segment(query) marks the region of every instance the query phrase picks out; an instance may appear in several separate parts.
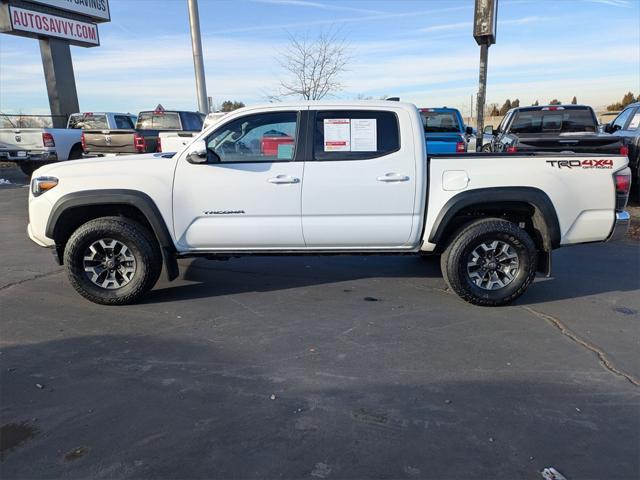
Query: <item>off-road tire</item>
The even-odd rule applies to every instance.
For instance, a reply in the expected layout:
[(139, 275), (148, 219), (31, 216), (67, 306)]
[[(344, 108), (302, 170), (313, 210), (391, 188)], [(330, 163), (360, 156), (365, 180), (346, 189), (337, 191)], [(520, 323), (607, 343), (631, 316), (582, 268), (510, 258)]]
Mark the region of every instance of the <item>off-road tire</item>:
[[(160, 250), (156, 240), (151, 232), (139, 223), (124, 217), (102, 217), (90, 221), (79, 227), (70, 237), (65, 247), (64, 256), (65, 269), (69, 280), (76, 291), (85, 298), (97, 304), (110, 305), (124, 305), (134, 303), (154, 286), (158, 279), (162, 268), (162, 259)], [(93, 283), (84, 270), (84, 254), (92, 243), (105, 238), (117, 240), (125, 244), (134, 256), (136, 264), (135, 272), (128, 283), (119, 288), (111, 289), (103, 288)]]
[[(509, 304), (523, 294), (535, 277), (537, 264), (537, 250), (533, 241), (527, 232), (511, 222), (501, 219), (491, 218), (476, 221), (466, 225), (453, 235), (452, 239), (441, 256), (441, 268), (444, 279), (450, 289), (467, 302), (482, 306), (499, 306)], [(486, 290), (476, 285), (469, 276), (467, 269), (468, 261), (474, 249), (484, 242), (497, 240), (508, 244), (514, 249), (518, 256), (519, 265), (517, 273), (512, 281), (504, 287), (493, 290)]]

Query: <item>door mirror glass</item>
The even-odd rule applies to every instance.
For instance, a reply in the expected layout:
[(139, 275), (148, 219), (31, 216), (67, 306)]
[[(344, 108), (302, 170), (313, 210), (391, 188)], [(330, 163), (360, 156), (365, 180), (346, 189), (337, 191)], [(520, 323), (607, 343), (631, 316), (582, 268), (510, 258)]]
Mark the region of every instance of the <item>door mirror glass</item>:
[(494, 130), (492, 125), (488, 125), (483, 128), (483, 132), (484, 134), (493, 135), (493, 132)]
[(466, 135), (473, 135), (473, 128), (469, 126), (467, 126), (465, 130)]
[(194, 164), (200, 164), (207, 163), (207, 151), (206, 144), (204, 140), (197, 140), (190, 145), (187, 150), (187, 162)]

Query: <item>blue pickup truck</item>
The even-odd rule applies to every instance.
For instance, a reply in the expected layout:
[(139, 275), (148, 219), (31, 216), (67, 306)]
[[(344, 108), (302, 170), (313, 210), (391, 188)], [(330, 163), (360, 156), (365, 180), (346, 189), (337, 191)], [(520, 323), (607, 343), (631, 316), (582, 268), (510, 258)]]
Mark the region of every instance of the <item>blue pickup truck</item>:
[(421, 114), (423, 121), (427, 146), (427, 152), (430, 154), (438, 154), (463, 153), (467, 151), (467, 138), (473, 134), (472, 127), (465, 127), (464, 122), (458, 109), (443, 107), (441, 108), (424, 108), (420, 109)]

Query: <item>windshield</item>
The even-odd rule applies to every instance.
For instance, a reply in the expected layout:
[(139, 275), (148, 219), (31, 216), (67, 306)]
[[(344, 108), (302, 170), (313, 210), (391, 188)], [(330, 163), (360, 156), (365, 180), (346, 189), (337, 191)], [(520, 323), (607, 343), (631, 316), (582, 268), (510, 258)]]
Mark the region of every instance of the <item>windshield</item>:
[(597, 128), (595, 119), (590, 109), (586, 108), (582, 109), (542, 110), (518, 111), (515, 115), (510, 131), (512, 133), (555, 133), (578, 132), (586, 132), (595, 133)]
[(461, 130), (458, 121), (457, 115), (451, 111), (421, 111), (425, 132), (460, 132)]
[(74, 114), (70, 116), (68, 128), (73, 129), (85, 129), (89, 130), (98, 129), (109, 129), (107, 120), (106, 115), (80, 114)]
[(143, 130), (182, 130), (179, 114), (176, 112), (164, 112), (160, 113), (152, 112), (141, 112), (136, 125), (136, 129)]

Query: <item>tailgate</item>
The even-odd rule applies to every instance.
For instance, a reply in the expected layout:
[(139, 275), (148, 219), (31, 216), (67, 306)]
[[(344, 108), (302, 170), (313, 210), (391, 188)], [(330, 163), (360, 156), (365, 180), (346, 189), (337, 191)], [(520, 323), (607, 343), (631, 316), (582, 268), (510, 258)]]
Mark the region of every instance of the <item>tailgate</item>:
[(42, 130), (40, 129), (0, 129), (0, 149), (12, 151), (19, 150), (42, 150), (44, 147), (43, 143)]
[(138, 153), (135, 147), (134, 142), (135, 130), (84, 130), (85, 146), (86, 153), (112, 153), (116, 154), (125, 153)]
[(458, 134), (454, 135), (441, 135), (428, 133), (426, 136), (427, 150), (428, 154), (456, 153), (456, 144), (463, 141), (462, 137)]
[(566, 135), (526, 137), (519, 137), (517, 145), (519, 151), (533, 150), (542, 151), (565, 151), (579, 153), (592, 153), (615, 154), (619, 153), (622, 145), (619, 138), (609, 135), (605, 136), (601, 135)]
[(187, 145), (188, 145), (199, 132), (160, 132), (159, 135), (161, 150), (163, 152), (179, 152)]

